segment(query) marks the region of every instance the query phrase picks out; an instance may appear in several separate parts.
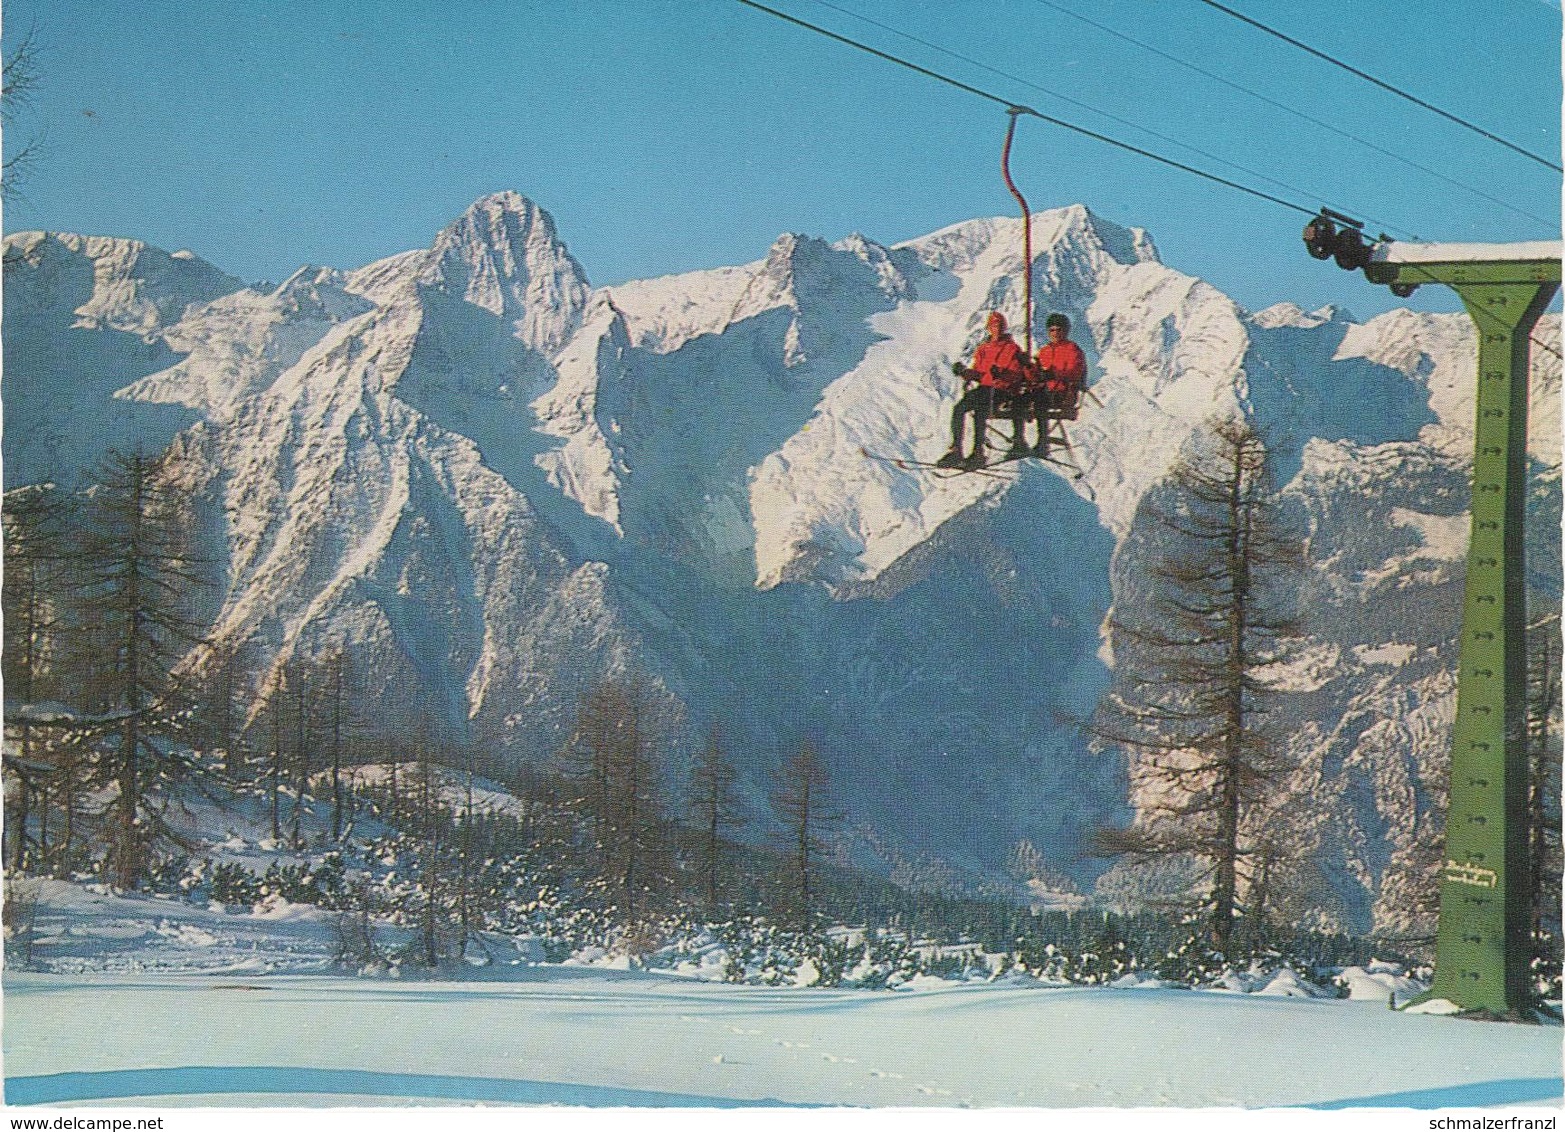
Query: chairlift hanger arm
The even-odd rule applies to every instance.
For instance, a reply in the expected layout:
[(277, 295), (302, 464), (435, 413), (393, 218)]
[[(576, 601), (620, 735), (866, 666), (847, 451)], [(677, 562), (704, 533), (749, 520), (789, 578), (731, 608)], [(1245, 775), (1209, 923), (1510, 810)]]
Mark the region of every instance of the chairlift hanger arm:
[(1001, 168), (1006, 186), (1021, 208), (1023, 217), (1024, 252), (1023, 259), (1024, 289), (1024, 332), (1026, 357), (1030, 360), (1033, 352), (1032, 254), (1030, 209), (1026, 200), (1013, 181), (1010, 170), (1010, 155), (1018, 117), (1029, 110), (1019, 106), (1010, 106), (1007, 111), (1009, 120), (1002, 151)]

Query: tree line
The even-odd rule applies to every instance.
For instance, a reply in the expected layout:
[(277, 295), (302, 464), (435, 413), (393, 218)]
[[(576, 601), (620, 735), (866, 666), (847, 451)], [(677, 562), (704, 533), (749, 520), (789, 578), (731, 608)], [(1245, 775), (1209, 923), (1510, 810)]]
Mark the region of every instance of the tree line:
[(202, 641), (198, 594), (210, 582), (190, 543), (189, 502), (158, 476), (159, 462), (140, 453), (112, 453), (99, 470), (99, 483), (76, 495), (41, 486), (12, 492), (5, 497), (4, 666), (7, 735), (6, 866), (68, 874), (84, 866), (96, 847), (104, 877), (128, 889), (147, 876), (160, 843), (184, 844), (159, 802), (169, 785), (193, 770), (187, 735), (195, 704), (175, 665)]
[[(631, 923), (673, 898), (696, 898), (714, 912), (734, 898), (732, 836), (753, 816), (772, 821), (786, 867), (771, 867), (768, 888), (775, 912), (802, 926), (814, 921), (827, 831), (834, 821), (825, 762), (814, 742), (803, 742), (779, 764), (761, 816), (747, 813), (738, 794), (738, 773), (715, 725), (689, 768), (680, 803), (655, 683), (639, 673), (604, 679), (582, 696), (572, 734), (553, 766), (521, 771), (475, 741), (455, 738), (415, 703), (410, 726), (376, 726), (363, 706), (371, 671), (346, 644), (314, 657), (273, 658), (259, 672), (246, 654), (221, 656), (205, 638), (217, 566), (197, 553), (195, 534), (201, 523), (191, 500), (173, 487), (174, 449), (161, 455), (111, 453), (87, 492), (25, 487), (5, 496), (4, 663), (6, 722), (4, 862), (10, 874), (93, 875), (127, 891), (146, 886), (196, 848), (171, 813), (190, 794), (234, 792), (257, 808), (274, 848), (343, 845), (371, 791), (370, 817), (403, 824), (433, 878), (451, 864), (463, 894), (474, 854), (467, 843), (488, 821), (488, 852), (531, 845), (527, 829), (505, 831), (471, 807), (471, 779), (478, 771), (523, 791), (555, 815), (554, 843), (586, 861), (592, 882)], [(467, 806), (456, 805), (436, 781), (455, 770), (468, 775)], [(361, 772), (367, 764), (382, 768), (373, 787)], [(433, 917), (425, 941), (434, 950)]]
[[(633, 928), (681, 908), (712, 918), (759, 910), (803, 933), (849, 901), (854, 882), (831, 859), (827, 834), (842, 820), (819, 739), (801, 739), (776, 766), (769, 787), (747, 794), (722, 729), (714, 724), (681, 774), (672, 765), (671, 699), (652, 678), (630, 671), (606, 677), (582, 693), (569, 738), (550, 765), (519, 768), (474, 737), (452, 735), (416, 703), (394, 731), (364, 708), (372, 672), (345, 642), (318, 655), (267, 659), (219, 655), (204, 638), (218, 566), (196, 553), (193, 501), (170, 487), (175, 450), (157, 456), (111, 453), (88, 492), (26, 487), (5, 495), (6, 868), (10, 874), (97, 875), (128, 891), (148, 884), (194, 849), (168, 813), (183, 791), (233, 790), (257, 807), (275, 848), (346, 846), (358, 823), (399, 863), (382, 879), (403, 889), (429, 959), (453, 924), (463, 939), (525, 873)], [(1098, 832), (1092, 851), (1161, 881), (1148, 889), (1154, 910), (1192, 925), (1191, 945), (1231, 957), (1298, 930), (1322, 887), (1282, 799), (1291, 774), (1280, 676), (1298, 640), (1296, 614), (1305, 559), (1302, 529), (1275, 486), (1266, 440), (1242, 420), (1216, 420), (1196, 436), (1165, 482), (1144, 499), (1135, 534), (1139, 576), (1122, 578), (1110, 627), (1114, 680), (1086, 727), (1094, 741), (1124, 751), (1138, 794), (1135, 822)], [(1558, 968), (1560, 887), (1559, 623), (1556, 609), (1532, 626), (1529, 731), (1533, 901), (1539, 969)], [(475, 777), (503, 783), (519, 801), (521, 815), (497, 816), (473, 805)], [(277, 891), (349, 885), (327, 899), (351, 904), (353, 886), (332, 871), (274, 877)], [(1427, 882), (1414, 896), (1432, 913), (1439, 844), (1427, 837)], [(771, 831), (762, 854), (741, 833), (758, 821)], [(360, 886), (357, 908), (366, 917), (378, 894)], [(226, 872), (219, 888), (267, 883)]]

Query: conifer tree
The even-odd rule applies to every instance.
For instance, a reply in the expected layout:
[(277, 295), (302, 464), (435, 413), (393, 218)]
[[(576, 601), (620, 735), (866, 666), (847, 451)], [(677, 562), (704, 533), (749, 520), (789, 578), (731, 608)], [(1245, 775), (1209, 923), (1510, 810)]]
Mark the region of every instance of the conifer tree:
[(269, 804), (271, 841), (275, 844), (281, 842), (282, 832), (281, 798), (285, 756), (284, 731), (285, 727), (284, 712), (285, 691), (284, 674), (279, 670), (264, 703), (267, 719), (265, 753), (263, 758)]
[(118, 742), (108, 759), (106, 778), (116, 788), (109, 834), (111, 875), (120, 888), (133, 889), (146, 876), (154, 843), (160, 840), (182, 841), (164, 821), (152, 798), (165, 783), (193, 768), (170, 744), (185, 708), (172, 671), (177, 661), (201, 640), (201, 628), (190, 613), (194, 593), (208, 582), (188, 538), (194, 527), (181, 495), (164, 485), (161, 462), (139, 452), (108, 454), (86, 502), (82, 533), (80, 615), (102, 653), (92, 677), (99, 707), (120, 717)]
[(692, 765), (689, 798), (691, 820), (699, 831), (698, 861), (702, 875), (705, 901), (709, 914), (717, 909), (724, 831), (739, 823), (742, 815), (736, 788), (737, 772), (724, 748), (719, 727), (714, 723), (709, 731), (706, 744)]
[(579, 798), (595, 824), (603, 873), (620, 893), (627, 921), (634, 921), (643, 907), (643, 899), (659, 876), (666, 832), (660, 779), (662, 754), (652, 686), (642, 676), (634, 675), (603, 679), (584, 696), (578, 719), (576, 742), (566, 764), (583, 791)]
[(199, 737), (207, 749), (214, 754), (221, 752), (221, 763), (217, 766), (224, 778), (232, 779), (237, 768), (235, 764), (240, 735), (241, 708), (235, 670), (232, 664), (220, 663), (213, 666), (201, 709), (202, 733)]
[(560, 757), (566, 777), (578, 787), (574, 803), (588, 814), (601, 847), (605, 843), (613, 809), (611, 787), (626, 707), (624, 687), (617, 680), (605, 679), (587, 690), (578, 704), (574, 734)]
[(474, 930), (476, 910), (474, 906), (474, 833), (475, 815), (473, 752), (469, 749), (464, 752), (462, 811), (460, 815), (456, 848), (457, 866), (457, 902), (461, 944), (461, 950), (465, 950)]
[(292, 775), (290, 845), (295, 850), (303, 847), (302, 818), (305, 798), (308, 792), (311, 767), (309, 728), (309, 694), (307, 672), (303, 664), (295, 665), (292, 682), (294, 717), (294, 732), (290, 764)]
[(1199, 433), (1159, 490), (1149, 493), (1138, 516), (1142, 549), (1151, 560), (1138, 584), (1126, 586), (1109, 625), (1115, 656), (1114, 679), (1093, 723), (1099, 737), (1127, 749), (1142, 801), (1137, 820), (1129, 829), (1101, 831), (1099, 849), (1143, 862), (1183, 856), (1203, 865), (1199, 894), (1211, 943), (1219, 952), (1230, 952), (1244, 874), (1259, 843), (1263, 817), (1289, 767), (1267, 723), (1275, 692), (1264, 671), (1283, 658), (1302, 559), (1302, 541), (1294, 531), (1272, 485), (1266, 444), (1247, 422), (1217, 419)]
[[(5, 495), (3, 510), (5, 565), (3, 580), (3, 674), (7, 729), (16, 736), (16, 744), (6, 746), (5, 761), (8, 818), (4, 826), (8, 842), (5, 862), (14, 872), (24, 866), (34, 799), (39, 802), (38, 858), (47, 855), (47, 831), (51, 789), (70, 814), (78, 787), (74, 758), (61, 759), (35, 724), (30, 712), (20, 708), (48, 697), (56, 690), (56, 636), (61, 627), (58, 611), (66, 593), (68, 560), (62, 540), (66, 517), (63, 504), (51, 489), (23, 488)], [(70, 763), (70, 775), (61, 780), (66, 761)]]
[(342, 840), (347, 799), (343, 781), (344, 761), (348, 753), (348, 745), (353, 726), (350, 701), (352, 673), (350, 659), (344, 651), (338, 651), (327, 660), (325, 676), (328, 719), (327, 756), (330, 768), (331, 814), (331, 836), (334, 841)]
[(820, 836), (841, 818), (831, 807), (829, 770), (813, 740), (805, 740), (784, 762), (778, 772), (771, 805), (783, 825), (784, 849), (790, 864), (787, 900), (797, 930), (808, 932), (814, 924), (819, 890), (817, 862), (824, 849)]
[(415, 768), (415, 796), (418, 808), (417, 829), (420, 842), (420, 885), (422, 901), (419, 911), (420, 938), (426, 967), (437, 967), (440, 959), (440, 927), (443, 921), (445, 896), (442, 855), (444, 851), (443, 824), (444, 813), (439, 772), (434, 756), (433, 745), (426, 736), (417, 741)]

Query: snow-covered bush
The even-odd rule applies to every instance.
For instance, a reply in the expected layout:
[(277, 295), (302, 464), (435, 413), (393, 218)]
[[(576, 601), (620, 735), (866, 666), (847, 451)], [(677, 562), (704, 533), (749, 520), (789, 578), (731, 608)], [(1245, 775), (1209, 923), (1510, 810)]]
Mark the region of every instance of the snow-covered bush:
[(208, 893), (210, 900), (221, 905), (249, 907), (259, 901), (263, 894), (260, 880), (248, 870), (235, 862), (220, 862), (213, 866), (208, 886)]
[[(271, 897), (279, 898), (293, 904), (306, 904), (328, 909), (340, 909), (349, 906), (349, 894), (345, 863), (340, 853), (332, 852), (314, 864), (303, 862), (287, 864), (274, 861), (263, 875), (259, 876), (235, 862), (219, 862), (212, 866), (210, 876), (204, 886), (207, 900), (226, 906), (251, 907)], [(199, 880), (205, 868), (198, 866), (186, 871), (186, 879)], [(178, 886), (194, 896), (201, 891), (198, 884), (186, 884), (182, 881)]]
[(834, 987), (842, 985), (847, 974), (853, 954), (846, 941), (821, 936), (807, 954), (817, 971), (813, 986)]

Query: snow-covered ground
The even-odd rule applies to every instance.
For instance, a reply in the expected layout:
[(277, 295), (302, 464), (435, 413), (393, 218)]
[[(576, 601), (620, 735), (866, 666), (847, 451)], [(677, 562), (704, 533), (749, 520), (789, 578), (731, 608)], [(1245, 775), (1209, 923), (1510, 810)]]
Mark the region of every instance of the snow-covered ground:
[[(918, 1116), (1011, 1128), (1017, 1118), (1071, 1129), (1124, 1120), (1211, 1131), (1217, 1108), (1297, 1118), (1303, 1105), (1340, 1128), (1340, 1109), (1456, 1109), (1517, 1106), (1530, 1117), (1557, 1113), (1562, 1101), (1561, 1028), (1471, 1021), (1387, 1010), (1389, 992), (1404, 1000), (1422, 987), (1390, 963), (1342, 971), (1349, 998), (1331, 998), (1289, 970), (1229, 977), (1229, 989), (1186, 990), (1128, 978), (1110, 988), (1051, 986), (1017, 974), (949, 981), (920, 974), (891, 991), (715, 982), (720, 967), (698, 960), (653, 972), (595, 947), (553, 964), (529, 940), (489, 936), (485, 965), (455, 967), (436, 977), (353, 977), (336, 964), (335, 913), (269, 898), (252, 908), (199, 907), (179, 899), (125, 895), (57, 881), (24, 881), (38, 901), (31, 936), (8, 939), (3, 987), (5, 1098), (7, 1106), (93, 1106), (96, 1111), (223, 1109), (225, 1129), (274, 1129), (279, 1105), (300, 1128), (388, 1128), (386, 1106), (441, 1106), (441, 1124), (489, 1128), (497, 1106), (536, 1105), (528, 1126), (579, 1129), (584, 1119), (690, 1132), (734, 1106), (762, 1125), (773, 1107), (852, 1109), (855, 1126), (906, 1128)], [(238, 860), (253, 855), (237, 833), (229, 850)]]
[[(1336, 999), (1287, 968), (1232, 974), (1217, 988), (1191, 991), (1128, 975), (1112, 987), (1052, 986), (1016, 972), (993, 977), (979, 964), (950, 980), (919, 974), (888, 990), (729, 984), (718, 945), (656, 971), (594, 946), (553, 964), (538, 939), (487, 933), (461, 964), (430, 978), (407, 966), (396, 976), (353, 977), (337, 962), (339, 914), (269, 896), (252, 907), (225, 907), (52, 880), (22, 879), (11, 893), (35, 904), (26, 932), (10, 929), (3, 986), (5, 1099), (8, 1105), (99, 1103), (208, 1106), (478, 1104), (708, 1108), (763, 1105), (999, 1109), (1560, 1106), (1561, 1027), (1481, 1022), (1387, 1010), (1389, 994), (1404, 1002), (1425, 986), (1388, 962), (1348, 968), (1337, 977), (1348, 997)], [(191, 815), (225, 860), (262, 864), (253, 821), (203, 812)]]
[(243, 972), (52, 975), (13, 971), (6, 974), (4, 1049), (8, 1105), (115, 1099), (162, 1105), (462, 1103), (701, 1107), (745, 1105), (986, 1108), (1289, 1107), (1560, 1105), (1561, 1029), (1391, 1012), (1381, 1002), (1147, 988), (1069, 988), (921, 980), (895, 992), (737, 986), (665, 974), (552, 964), (517, 964), (504, 979), (419, 981)]

